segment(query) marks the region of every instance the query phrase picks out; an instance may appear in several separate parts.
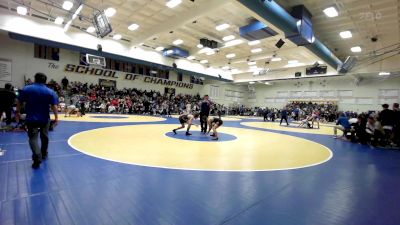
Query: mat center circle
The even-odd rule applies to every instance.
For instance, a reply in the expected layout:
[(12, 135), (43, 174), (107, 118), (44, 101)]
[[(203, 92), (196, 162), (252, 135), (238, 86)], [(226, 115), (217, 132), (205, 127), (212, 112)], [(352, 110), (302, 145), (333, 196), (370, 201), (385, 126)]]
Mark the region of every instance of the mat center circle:
[[(222, 127), (218, 129), (222, 141), (211, 141), (212, 137), (201, 134), (197, 127), (193, 128), (189, 137), (185, 135), (186, 130), (182, 129), (176, 135), (171, 132), (177, 124), (150, 124), (148, 125), (136, 125), (105, 127), (81, 132), (71, 136), (68, 142), (74, 149), (92, 156), (113, 161), (138, 165), (175, 169), (221, 171), (265, 171), (295, 169), (318, 165), (327, 161), (332, 157), (332, 152), (324, 146), (318, 143), (301, 138), (271, 132), (229, 127)], [(236, 140), (226, 141), (232, 138)]]
[[(165, 134), (167, 137), (179, 139), (189, 141), (211, 142), (215, 142), (216, 141), (211, 139), (215, 138), (209, 135), (211, 134), (205, 134), (199, 131), (191, 131), (189, 132), (193, 135), (186, 135), (186, 130), (181, 130), (183, 131), (177, 131), (177, 134), (172, 133), (174, 132), (169, 132)], [(218, 132), (218, 142), (231, 141), (232, 141), (238, 138), (237, 137), (233, 135), (225, 133)]]

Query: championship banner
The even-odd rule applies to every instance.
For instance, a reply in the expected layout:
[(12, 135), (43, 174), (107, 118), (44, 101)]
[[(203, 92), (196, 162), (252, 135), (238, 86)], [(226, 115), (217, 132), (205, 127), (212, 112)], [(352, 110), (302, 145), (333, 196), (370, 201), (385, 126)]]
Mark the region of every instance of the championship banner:
[[(123, 73), (122, 79), (133, 81), (137, 80), (141, 80), (145, 83), (149, 83), (171, 87), (177, 87), (182, 88), (193, 89), (193, 84), (189, 83), (186, 83), (178, 81), (171, 81), (166, 79), (135, 74), (129, 73)], [(101, 68), (90, 67), (88, 66), (82, 65), (66, 64), (64, 71), (68, 72), (98, 76), (109, 78), (113, 78), (118, 79), (120, 78), (117, 73), (117, 71), (110, 70)]]

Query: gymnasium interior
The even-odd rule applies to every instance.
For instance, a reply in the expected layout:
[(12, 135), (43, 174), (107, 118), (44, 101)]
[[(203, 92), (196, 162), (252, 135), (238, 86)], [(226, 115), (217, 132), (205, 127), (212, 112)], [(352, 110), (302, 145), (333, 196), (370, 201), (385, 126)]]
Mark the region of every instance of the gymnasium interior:
[[(0, 0), (0, 225), (330, 225), (400, 225), (400, 125), (400, 2), (395, 0), (95, 0)], [(47, 126), (35, 130), (40, 133), (39, 143), (45, 143), (42, 131), (48, 131), (48, 147), (39, 158), (31, 147), (32, 108), (48, 100), (43, 96), (36, 99), (37, 105), (32, 106), (28, 88), (38, 86), (54, 94), (54, 102), (46, 105), (45, 114)], [(39, 79), (43, 74), (47, 78), (42, 85)]]

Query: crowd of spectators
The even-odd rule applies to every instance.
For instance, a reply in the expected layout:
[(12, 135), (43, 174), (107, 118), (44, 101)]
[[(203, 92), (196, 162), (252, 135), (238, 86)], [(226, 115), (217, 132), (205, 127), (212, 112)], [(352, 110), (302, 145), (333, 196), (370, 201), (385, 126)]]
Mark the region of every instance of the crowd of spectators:
[(373, 146), (394, 147), (392, 146), (400, 147), (400, 112), (398, 103), (394, 103), (391, 110), (388, 104), (382, 104), (382, 110), (378, 113), (371, 112), (369, 113), (362, 113), (353, 118), (349, 120), (349, 116), (344, 113), (341, 114), (336, 125), (335, 129), (339, 129), (344, 131), (343, 139), (349, 139), (354, 142), (357, 142), (363, 144), (369, 144)]
[[(85, 112), (100, 113), (140, 114), (149, 115), (154, 115), (169, 116), (172, 114), (190, 113), (194, 111), (199, 111), (199, 104), (201, 97), (199, 94), (195, 95), (183, 94), (163, 93), (156, 91), (141, 90), (134, 88), (129, 88), (117, 89), (113, 87), (106, 87), (96, 84), (92, 84), (77, 82), (65, 83), (61, 86), (50, 81), (49, 86), (59, 93), (60, 111), (64, 111), (68, 106), (73, 105), (80, 109), (82, 116)], [(221, 114), (224, 106), (213, 102), (212, 114)]]
[[(274, 121), (281, 118), (283, 114), (291, 121), (301, 121), (301, 124), (310, 119), (314, 125), (314, 121), (322, 122), (336, 122), (334, 129), (336, 134), (338, 129), (344, 132), (343, 137), (359, 143), (383, 146), (399, 146), (400, 134), (400, 113), (398, 103), (394, 103), (391, 110), (387, 104), (382, 105), (383, 109), (379, 113), (372, 112), (359, 114), (351, 111), (343, 112), (339, 112), (336, 102), (289, 102), (286, 106), (281, 109), (264, 107), (245, 107), (244, 105), (232, 106), (229, 107), (213, 102), (211, 115), (226, 115), (259, 116), (264, 117), (264, 121)], [(166, 93), (161, 93), (157, 91), (140, 90), (133, 88), (124, 88), (119, 90), (113, 87), (106, 87), (96, 84), (92, 84), (77, 82), (69, 82), (65, 77), (60, 84), (51, 79), (46, 85), (56, 91), (59, 97), (59, 111), (65, 111), (69, 106), (73, 105), (80, 111), (79, 115), (83, 115), (87, 112), (96, 113), (110, 113), (154, 115), (169, 116), (173, 114), (191, 113), (200, 110), (199, 105), (201, 98), (200, 94), (195, 95)], [(6, 86), (3, 93), (12, 93), (11, 87)], [(8, 125), (11, 122), (9, 112), (6, 119)], [(4, 111), (5, 106), (2, 106), (0, 111)], [(27, 80), (26, 84), (30, 84), (31, 80)], [(309, 128), (313, 128), (310, 124), (307, 123)]]

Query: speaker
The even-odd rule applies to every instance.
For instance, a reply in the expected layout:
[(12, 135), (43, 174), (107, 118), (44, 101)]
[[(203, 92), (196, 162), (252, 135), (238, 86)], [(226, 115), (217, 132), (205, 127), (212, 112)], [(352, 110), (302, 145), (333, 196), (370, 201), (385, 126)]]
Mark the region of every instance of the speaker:
[(278, 48), (281, 48), (285, 43), (281, 38), (276, 44), (277, 49)]
[(175, 62), (174, 64), (173, 62), (172, 67), (176, 69), (177, 68), (177, 64)]
[(295, 72), (295, 77), (301, 77), (302, 73), (300, 72)]
[(205, 39), (207, 38), (204, 38), (200, 39), (200, 44), (204, 46), (205, 47), (207, 47), (213, 49), (218, 48), (218, 43), (216, 41)]
[(102, 52), (102, 47), (99, 43), (97, 46), (97, 50), (100, 52)]

